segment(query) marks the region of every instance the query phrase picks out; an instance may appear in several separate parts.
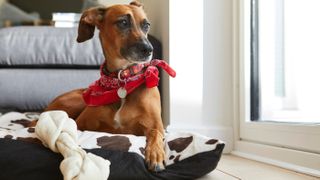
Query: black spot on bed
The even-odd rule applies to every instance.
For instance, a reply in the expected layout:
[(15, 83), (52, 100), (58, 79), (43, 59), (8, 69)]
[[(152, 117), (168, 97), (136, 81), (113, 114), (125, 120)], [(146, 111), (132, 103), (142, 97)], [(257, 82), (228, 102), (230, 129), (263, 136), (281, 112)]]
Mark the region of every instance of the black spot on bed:
[(193, 136), (189, 136), (191, 137), (182, 138), (178, 138), (168, 142), (168, 147), (169, 145), (170, 150), (174, 150), (179, 153), (180, 152), (181, 152), (188, 147), (193, 140)]
[(125, 152), (129, 152), (128, 151), (132, 144), (130, 142), (128, 137), (122, 136), (105, 136), (97, 138), (97, 145), (102, 147), (102, 149), (112, 150), (116, 150)]
[(22, 125), (24, 128), (29, 127), (31, 125), (32, 121), (25, 119), (20, 119), (16, 120), (11, 120), (11, 123), (18, 124)]
[(12, 139), (14, 137), (11, 135), (7, 135), (3, 137), (7, 139)]
[(35, 132), (35, 128), (28, 128), (28, 130), (26, 130), (30, 133), (34, 133)]
[(42, 144), (42, 143), (38, 138), (28, 137), (17, 137), (17, 140), (28, 142), (40, 144)]
[(211, 144), (209, 145), (217, 143), (219, 141), (215, 139), (211, 139), (209, 140), (204, 144)]
[(141, 154), (145, 155), (145, 148), (141, 147), (139, 149), (141, 153)]
[(175, 159), (173, 160), (175, 164), (176, 163), (179, 162), (180, 158), (181, 155), (177, 155)]

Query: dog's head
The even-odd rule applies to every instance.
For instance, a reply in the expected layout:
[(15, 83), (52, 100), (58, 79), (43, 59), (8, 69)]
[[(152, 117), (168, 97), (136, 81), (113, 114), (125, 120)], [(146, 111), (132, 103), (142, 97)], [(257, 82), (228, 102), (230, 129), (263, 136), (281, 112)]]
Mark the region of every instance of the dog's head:
[(79, 25), (77, 42), (83, 42), (93, 37), (95, 28), (96, 26), (100, 31), (100, 38), (106, 58), (114, 60), (124, 60), (130, 63), (145, 62), (151, 60), (153, 51), (153, 48), (147, 37), (150, 25), (142, 6), (139, 2), (134, 1), (127, 5), (116, 5), (108, 7), (99, 7), (91, 8), (83, 12)]

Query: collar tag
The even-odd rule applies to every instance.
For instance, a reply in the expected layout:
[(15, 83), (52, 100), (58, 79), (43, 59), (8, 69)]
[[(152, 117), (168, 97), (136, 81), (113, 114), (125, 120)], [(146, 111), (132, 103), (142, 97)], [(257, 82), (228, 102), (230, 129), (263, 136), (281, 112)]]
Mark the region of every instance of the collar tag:
[[(127, 94), (127, 90), (125, 89), (126, 83), (126, 79), (121, 79), (121, 75), (123, 71), (124, 70), (120, 70), (118, 73), (119, 87), (120, 87), (117, 91), (117, 95), (122, 99), (124, 99), (125, 98)], [(120, 83), (124, 83), (123, 87), (122, 85), (121, 87)]]
[(127, 94), (127, 91), (124, 87), (120, 87), (117, 91), (118, 96), (122, 99), (124, 99), (125, 98)]

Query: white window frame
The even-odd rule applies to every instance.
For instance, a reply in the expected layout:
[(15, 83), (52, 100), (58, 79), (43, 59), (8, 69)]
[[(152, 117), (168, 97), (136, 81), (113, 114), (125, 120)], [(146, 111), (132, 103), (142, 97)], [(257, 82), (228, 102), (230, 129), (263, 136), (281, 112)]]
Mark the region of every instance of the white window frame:
[(270, 122), (256, 122), (250, 121), (250, 53), (250, 0), (233, 0), (233, 35), (234, 47), (233, 51), (234, 67), (234, 81), (235, 113), (234, 124), (235, 144), (233, 154), (261, 161), (296, 171), (320, 177), (320, 125), (310, 124), (294, 124)]

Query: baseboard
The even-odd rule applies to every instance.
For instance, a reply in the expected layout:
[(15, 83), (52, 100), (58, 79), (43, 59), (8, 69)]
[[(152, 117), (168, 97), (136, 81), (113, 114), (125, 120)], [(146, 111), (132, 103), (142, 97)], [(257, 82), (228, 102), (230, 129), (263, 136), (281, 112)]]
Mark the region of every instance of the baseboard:
[(317, 177), (320, 177), (320, 155), (318, 154), (311, 153), (300, 151), (279, 147), (276, 147), (268, 145), (260, 144), (252, 142), (240, 141), (235, 141), (235, 149), (230, 153), (232, 154), (249, 159), (277, 166), (286, 169), (301, 173), (306, 174)]
[(190, 125), (170, 125), (167, 127), (167, 131), (170, 132), (192, 132), (197, 133), (210, 137), (218, 139), (224, 141), (226, 145), (224, 150), (223, 153), (229, 153), (232, 151), (233, 147), (233, 128), (231, 127), (208, 126), (194, 125), (188, 124)]

